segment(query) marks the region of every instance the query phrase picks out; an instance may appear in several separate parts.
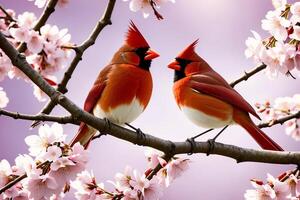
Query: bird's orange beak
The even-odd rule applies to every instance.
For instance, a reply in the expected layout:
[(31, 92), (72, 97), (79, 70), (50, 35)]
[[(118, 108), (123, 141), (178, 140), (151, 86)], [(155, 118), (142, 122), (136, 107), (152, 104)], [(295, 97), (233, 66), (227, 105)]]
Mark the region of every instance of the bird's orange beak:
[(159, 57), (159, 54), (156, 52), (150, 49), (146, 52), (146, 55), (144, 59), (147, 60), (151, 60), (157, 57)]
[(175, 61), (171, 62), (168, 66), (168, 68), (173, 69), (177, 71), (180, 71), (181, 68), (179, 62)]

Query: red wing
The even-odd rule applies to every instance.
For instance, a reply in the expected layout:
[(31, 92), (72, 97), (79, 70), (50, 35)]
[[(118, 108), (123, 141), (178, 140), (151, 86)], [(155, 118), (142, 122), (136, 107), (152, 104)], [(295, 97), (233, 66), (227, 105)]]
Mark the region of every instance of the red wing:
[(231, 87), (227, 87), (221, 84), (214, 84), (219, 81), (216, 80), (215, 83), (213, 80), (215, 79), (211, 78), (208, 82), (206, 78), (199, 78), (199, 75), (196, 79), (192, 77), (190, 83), (191, 88), (199, 92), (203, 93), (208, 94), (226, 102), (233, 105), (238, 108), (242, 110), (250, 113), (254, 116), (260, 119), (260, 118), (250, 104), (237, 92), (232, 88)]
[(108, 79), (108, 75), (112, 68), (112, 65), (109, 65), (103, 69), (98, 76), (95, 82), (86, 99), (84, 105), (84, 110), (91, 113), (92, 112), (94, 107), (100, 98), (103, 91), (106, 85), (107, 79)]

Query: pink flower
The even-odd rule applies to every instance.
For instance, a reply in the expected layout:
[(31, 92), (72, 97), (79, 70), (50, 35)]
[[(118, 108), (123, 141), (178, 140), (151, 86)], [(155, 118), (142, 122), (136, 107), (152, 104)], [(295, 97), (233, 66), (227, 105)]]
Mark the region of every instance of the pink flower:
[(280, 10), (281, 11), (285, 9), (287, 2), (287, 0), (272, 0), (272, 3), (276, 10)]
[(26, 137), (25, 139), (25, 143), (29, 146), (30, 155), (35, 156), (40, 156), (44, 153), (46, 152), (47, 147), (55, 142), (64, 142), (65, 138), (65, 135), (63, 135), (63, 130), (61, 125), (57, 123), (53, 123), (51, 127), (49, 125), (45, 124), (45, 125), (40, 127), (39, 130), (39, 136), (35, 135), (31, 135)]
[(298, 26), (293, 26), (293, 30), (294, 30), (292, 34), (289, 36), (291, 39), (295, 39), (299, 41), (300, 41), (300, 27)]
[(151, 150), (150, 148), (145, 151), (145, 155), (148, 161), (148, 166), (152, 169), (154, 169), (158, 164), (162, 164), (160, 165), (164, 166), (168, 163), (163, 159), (161, 158), (163, 155), (163, 153), (159, 151), (152, 149)]
[(117, 189), (121, 191), (125, 190), (129, 188), (130, 188), (130, 184), (131, 178), (133, 174), (132, 169), (130, 166), (126, 166), (126, 167), (123, 173), (116, 173), (115, 177), (115, 181), (117, 181), (114, 183), (110, 181), (115, 187)]
[(27, 182), (24, 186), (29, 192), (29, 198), (38, 199), (48, 199), (54, 194), (58, 194), (60, 193), (56, 180), (48, 174), (44, 175), (43, 175), (36, 177), (32, 177), (29, 175)]
[(289, 185), (288, 186), (287, 182), (282, 182), (277, 179), (277, 178), (275, 179), (272, 175), (268, 174), (267, 176), (268, 176), (267, 180), (269, 181), (267, 182), (273, 186), (273, 190), (275, 191), (276, 199), (281, 200), (282, 200), (286, 199), (289, 194), (290, 194)]
[(24, 155), (20, 155), (16, 157), (15, 162), (15, 166), (12, 167), (13, 173), (15, 175), (21, 175), (25, 173), (30, 173), (31, 170), (36, 167), (36, 165), (34, 161), (29, 155), (25, 154)]
[(76, 190), (75, 195), (76, 199), (83, 200), (87, 200), (102, 199), (97, 197), (100, 195), (96, 196), (97, 190), (98, 187), (104, 189), (104, 183), (96, 184), (94, 175), (93, 174), (88, 172), (89, 171), (84, 171), (78, 174), (77, 173), (77, 177), (75, 181), (71, 181), (71, 187), (75, 189)]
[(0, 188), (4, 186), (9, 180), (9, 175), (13, 174), (12, 173), (12, 172), (9, 162), (6, 160), (1, 160), (0, 163)]
[(290, 136), (297, 141), (300, 141), (300, 119), (293, 119), (288, 121), (284, 124), (287, 126), (286, 129), (286, 134)]
[(255, 181), (251, 181), (252, 184), (255, 189), (253, 190), (246, 190), (246, 193), (244, 195), (245, 199), (248, 200), (270, 200), (275, 198), (276, 196), (275, 192), (271, 187), (269, 184), (264, 184), (266, 185), (256, 183)]
[(260, 61), (261, 53), (265, 48), (263, 45), (260, 35), (257, 32), (253, 31), (252, 32), (252, 33), (254, 37), (248, 37), (245, 43), (247, 47), (247, 49), (245, 51), (245, 56), (248, 58), (254, 58), (255, 61)]
[(274, 36), (276, 40), (283, 41), (287, 38), (287, 32), (286, 28), (290, 26), (290, 21), (280, 16), (281, 12), (279, 11), (269, 11), (266, 16), (266, 19), (262, 20), (262, 28), (270, 32), (270, 34)]
[(34, 4), (35, 5), (39, 8), (43, 8), (45, 5), (47, 1), (48, 0), (27, 0), (30, 1), (35, 1)]
[(300, 17), (300, 2), (296, 2), (291, 6), (290, 10), (292, 14)]
[(144, 199), (151, 200), (157, 200), (161, 198), (163, 194), (163, 189), (164, 189), (161, 185), (159, 179), (157, 177), (153, 177), (150, 181), (148, 187), (144, 189)]
[(40, 53), (42, 51), (43, 47), (44, 40), (43, 39), (38, 33), (39, 32), (34, 31), (30, 31), (29, 38), (26, 42), (28, 50), (32, 52), (33, 53)]
[(166, 166), (167, 177), (166, 178), (166, 182), (165, 184), (167, 188), (173, 180), (178, 177), (182, 175), (182, 173), (186, 171), (189, 167), (189, 164), (190, 160), (188, 159), (178, 158), (169, 162)]
[(48, 147), (46, 152), (43, 156), (43, 160), (47, 161), (46, 160), (54, 162), (53, 164), (62, 156), (62, 152), (61, 148), (55, 145), (51, 146)]
[[(150, 14), (152, 11), (151, 5), (150, 4), (148, 0), (131, 0), (129, 4), (129, 7), (131, 11), (136, 12), (141, 10), (143, 13), (144, 18), (147, 18)], [(173, 3), (175, 3), (175, 0), (153, 0), (158, 7), (162, 4), (167, 2), (169, 1)], [(127, 0), (122, 0), (125, 1), (129, 1)]]
[(279, 97), (275, 99), (274, 104), (274, 109), (279, 112), (276, 113), (280, 114), (278, 113), (284, 113), (289, 114), (290, 111), (293, 106), (294, 103), (292, 98), (290, 97)]
[(33, 28), (33, 25), (34, 27), (36, 21), (36, 17), (34, 13), (28, 12), (24, 12), (24, 13), (18, 16), (18, 24), (21, 28), (22, 27), (29, 29)]
[(4, 79), (7, 75), (9, 70), (11, 69), (12, 65), (10, 60), (4, 53), (4, 51), (3, 53), (1, 49), (0, 52), (0, 81), (4, 80)]
[(8, 97), (6, 96), (6, 92), (2, 90), (4, 89), (1, 87), (0, 88), (0, 108), (2, 108), (6, 107), (9, 101)]
[(30, 32), (28, 28), (24, 27), (19, 27), (21, 28), (10, 28), (9, 31), (12, 37), (13, 37), (19, 42), (24, 42), (29, 40), (30, 38)]
[[(70, 160), (66, 157), (57, 158), (59, 157), (57, 157), (55, 161), (55, 163), (54, 161), (51, 165), (51, 170), (56, 171), (61, 168), (67, 167), (68, 166), (72, 166), (76, 165), (75, 163)], [(55, 153), (55, 158), (57, 155), (55, 151)]]
[(58, 2), (58, 6), (63, 7), (67, 5), (65, 4), (68, 4), (70, 0), (59, 0)]

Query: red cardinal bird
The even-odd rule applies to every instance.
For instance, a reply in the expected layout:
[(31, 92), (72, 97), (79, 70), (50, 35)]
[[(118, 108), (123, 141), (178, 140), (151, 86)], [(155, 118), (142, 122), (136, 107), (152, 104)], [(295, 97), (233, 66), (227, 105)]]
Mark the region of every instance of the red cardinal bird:
[(174, 62), (170, 63), (168, 67), (175, 70), (173, 92), (177, 103), (179, 107), (193, 123), (201, 127), (208, 128), (216, 128), (225, 127), (231, 124), (238, 124), (244, 128), (255, 140), (263, 149), (280, 151), (284, 150), (253, 123), (249, 115), (249, 113), (259, 119), (259, 117), (249, 103), (236, 91), (216, 72), (195, 52), (195, 47), (198, 41), (197, 39), (176, 57)]
[[(149, 45), (133, 22), (131, 22), (126, 37), (124, 44), (121, 47), (114, 55), (110, 63), (101, 71), (96, 80), (85, 101), (84, 110), (91, 113), (100, 118), (105, 118), (111, 122), (120, 125), (131, 122), (137, 118), (145, 109), (150, 99), (152, 91), (152, 78), (149, 69), (151, 64), (151, 60), (159, 56), (157, 53), (151, 50)], [(95, 134), (96, 130), (83, 123), (81, 123), (78, 133), (71, 143), (72, 146), (77, 142), (79, 142), (86, 147)]]

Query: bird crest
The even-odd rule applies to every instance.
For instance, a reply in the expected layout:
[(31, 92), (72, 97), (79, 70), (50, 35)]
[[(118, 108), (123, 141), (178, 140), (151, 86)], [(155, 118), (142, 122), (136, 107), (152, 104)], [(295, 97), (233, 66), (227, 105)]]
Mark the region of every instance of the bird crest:
[(149, 45), (138, 29), (136, 25), (132, 22), (134, 21), (130, 21), (130, 23), (128, 31), (126, 35), (126, 43), (131, 46), (137, 48), (144, 47), (148, 47), (149, 49)]
[(187, 59), (189, 60), (194, 57), (196, 53), (195, 52), (195, 48), (197, 44), (199, 39), (197, 39), (181, 52), (178, 56), (178, 58)]

